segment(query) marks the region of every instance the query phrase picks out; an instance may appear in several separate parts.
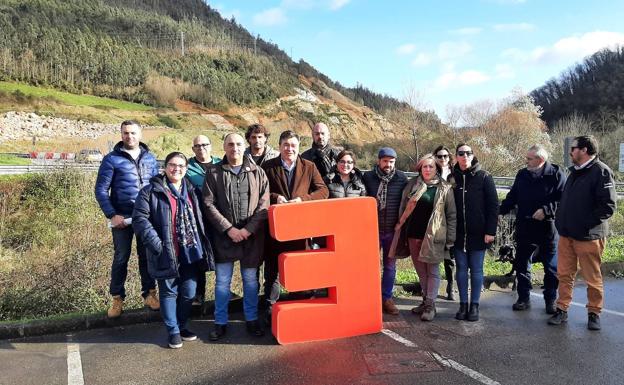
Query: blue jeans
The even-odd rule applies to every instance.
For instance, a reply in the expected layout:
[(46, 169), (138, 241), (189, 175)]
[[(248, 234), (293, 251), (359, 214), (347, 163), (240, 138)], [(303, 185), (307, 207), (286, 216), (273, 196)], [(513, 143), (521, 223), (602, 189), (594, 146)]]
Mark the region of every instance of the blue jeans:
[[(226, 325), (228, 321), (228, 306), (231, 294), (230, 290), (234, 264), (233, 262), (228, 262), (224, 263), (216, 263), (216, 270), (215, 301), (215, 324)], [(243, 304), (244, 316), (246, 321), (253, 321), (258, 319), (258, 280), (256, 274), (258, 268), (241, 268), (241, 273), (243, 281)]]
[(190, 315), (193, 300), (195, 296), (196, 287), (197, 269), (195, 265), (180, 265), (179, 270), (179, 277), (170, 279), (158, 279), (160, 306), (160, 311), (169, 335), (178, 334), (186, 328), (187, 321)]
[[(522, 301), (529, 301), (532, 288), (531, 279), (531, 271), (532, 265), (531, 256), (533, 248), (523, 245), (519, 245), (515, 261), (516, 275), (518, 282), (517, 293), (518, 291), (518, 299)], [(544, 253), (536, 255), (533, 259), (533, 261), (542, 263), (544, 268), (544, 289), (543, 293), (545, 301), (552, 301), (556, 300), (557, 289), (558, 285), (557, 270), (557, 250), (555, 246), (554, 252), (550, 253)]]
[[(112, 234), (114, 250), (114, 254), (111, 269), (110, 294), (114, 296), (119, 295), (124, 299), (126, 295), (125, 290), (125, 283), (127, 276), (127, 269), (128, 263), (131, 253), (132, 240), (135, 236), (132, 226), (128, 226), (122, 229), (112, 229)], [(141, 283), (142, 296), (145, 298), (150, 290), (155, 288), (155, 281), (148, 273), (146, 252), (145, 247), (142, 242), (136, 236), (136, 245)]]
[(455, 249), (456, 271), (456, 279), (460, 297), (460, 303), (468, 303), (468, 269), (470, 269), (470, 283), (471, 291), (470, 302), (477, 304), (479, 303), (480, 296), (483, 285), (483, 267), (485, 252), (485, 250), (466, 251)]
[(396, 272), (396, 259), (388, 257), (390, 247), (394, 236), (394, 232), (389, 233), (379, 233), (379, 240), (382, 250), (382, 255), (383, 269), (381, 286), (382, 296), (382, 300), (386, 300), (392, 298), (392, 292), (395, 280)]

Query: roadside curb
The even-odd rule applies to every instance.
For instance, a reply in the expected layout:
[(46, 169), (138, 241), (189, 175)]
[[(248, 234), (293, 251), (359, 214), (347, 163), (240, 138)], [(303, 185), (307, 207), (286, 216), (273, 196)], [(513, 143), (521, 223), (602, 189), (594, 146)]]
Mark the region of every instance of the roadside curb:
[[(0, 340), (23, 338), (52, 334), (74, 332), (102, 328), (108, 328), (145, 323), (162, 322), (162, 318), (159, 311), (153, 311), (144, 307), (143, 309), (132, 309), (124, 311), (121, 316), (115, 319), (108, 318), (105, 312), (84, 315), (58, 320), (38, 320), (22, 322), (8, 323), (0, 326)], [(193, 306), (191, 318), (194, 319), (205, 317), (214, 313), (214, 301), (206, 301), (202, 306)], [(237, 296), (229, 302), (229, 312), (241, 312), (243, 307), (242, 298)]]
[[(108, 328), (145, 323), (162, 322), (160, 312), (145, 308), (124, 311), (118, 319), (109, 319), (104, 312), (78, 316), (60, 320), (39, 320), (0, 324), (0, 340), (23, 338), (43, 335), (81, 331), (102, 328)], [(207, 301), (201, 306), (193, 306), (192, 319), (201, 319), (213, 314), (214, 310), (214, 301)], [(513, 277), (501, 276), (484, 276), (484, 286), (489, 289), (489, 284), (494, 283), (503, 288), (509, 287), (513, 282)], [(601, 271), (604, 277), (609, 276), (612, 271), (624, 271), (624, 262), (611, 262), (601, 265)], [(243, 300), (232, 292), (232, 299), (229, 304), (229, 312), (243, 312)], [(395, 284), (395, 287), (400, 287), (404, 290), (412, 293), (420, 291), (420, 283), (409, 283), (405, 284)], [(543, 279), (543, 272), (538, 266), (534, 271), (535, 278)], [(442, 289), (446, 287), (445, 280), (441, 280), (440, 290), (442, 294)], [(262, 309), (262, 295), (259, 299), (259, 310)]]

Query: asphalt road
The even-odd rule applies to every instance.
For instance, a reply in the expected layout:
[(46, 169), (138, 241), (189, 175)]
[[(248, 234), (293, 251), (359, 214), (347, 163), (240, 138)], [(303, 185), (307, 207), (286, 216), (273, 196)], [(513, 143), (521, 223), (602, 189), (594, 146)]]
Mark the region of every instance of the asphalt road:
[(80, 332), (73, 335), (56, 335), (0, 342), (0, 384), (7, 384), (231, 384), (493, 384), (624, 384), (624, 279), (606, 281), (605, 293), (606, 303), (602, 317), (603, 331), (595, 332), (586, 330), (585, 286), (577, 286), (568, 324), (559, 327), (547, 326), (542, 300), (536, 290), (531, 311), (513, 312), (514, 293), (494, 287), (482, 295), (480, 322), (458, 322), (453, 318), (458, 304), (439, 300), (438, 315), (434, 322), (424, 323), (412, 316), (409, 310), (415, 303), (415, 299), (400, 300), (401, 316), (384, 316), (384, 333), (333, 341), (279, 346), (271, 335), (258, 339), (247, 336), (239, 313), (230, 325), (227, 338), (215, 344), (206, 340), (213, 322), (209, 320), (195, 320), (190, 324), (201, 340), (187, 343), (179, 350), (167, 349), (163, 326), (159, 323)]

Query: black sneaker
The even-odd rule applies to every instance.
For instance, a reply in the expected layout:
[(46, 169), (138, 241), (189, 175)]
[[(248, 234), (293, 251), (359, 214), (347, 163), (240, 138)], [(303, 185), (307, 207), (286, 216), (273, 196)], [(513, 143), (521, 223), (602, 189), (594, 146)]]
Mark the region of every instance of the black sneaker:
[(522, 300), (518, 299), (512, 306), (512, 309), (515, 311), (522, 311), (530, 309), (531, 305), (530, 300)]
[(259, 320), (255, 320), (251, 321), (246, 321), (246, 325), (247, 331), (250, 335), (257, 337), (261, 337), (265, 334), (260, 324)]
[(588, 314), (588, 322), (587, 326), (589, 330), (599, 330), (601, 329), (600, 318), (598, 314), (591, 312), (589, 313)]
[(209, 340), (212, 341), (216, 341), (222, 338), (226, 334), (227, 330), (227, 326), (226, 325), (214, 324), (214, 329), (210, 332), (209, 336)]
[(556, 312), (555, 301), (553, 300), (545, 300), (545, 310), (546, 314), (554, 315)]
[(169, 336), (168, 346), (173, 349), (177, 349), (182, 347), (183, 345), (182, 339), (180, 334), (174, 334)]
[(565, 322), (567, 322), (568, 318), (568, 316), (567, 312), (557, 308), (555, 313), (550, 319), (549, 317), (548, 324), (551, 325), (559, 325)]
[(181, 329), (180, 335), (183, 341), (193, 341), (197, 340), (197, 335), (189, 330), (187, 329), (183, 329), (182, 331)]

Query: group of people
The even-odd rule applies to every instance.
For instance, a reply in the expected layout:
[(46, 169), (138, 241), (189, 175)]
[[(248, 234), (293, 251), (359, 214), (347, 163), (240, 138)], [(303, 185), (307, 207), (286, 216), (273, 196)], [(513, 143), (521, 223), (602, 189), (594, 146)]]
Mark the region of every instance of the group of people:
[[(325, 246), (325, 239), (309, 239), (279, 242), (268, 235), (268, 206), (331, 198), (370, 196), (377, 199), (379, 239), (382, 255), (382, 312), (395, 315), (400, 313), (392, 298), (397, 258), (411, 256), (422, 288), (423, 302), (411, 310), (424, 321), (434, 320), (440, 281), (440, 264), (444, 262), (448, 299), (453, 299), (453, 269), (454, 265), (460, 302), (457, 320), (478, 321), (479, 302), (483, 279), (483, 263), (486, 249), (495, 239), (500, 205), (492, 176), (482, 169), (469, 144), (458, 144), (454, 154), (442, 145), (419, 159), (416, 165), (417, 176), (408, 181), (406, 174), (395, 168), (397, 152), (389, 147), (380, 148), (374, 169), (362, 173), (357, 167), (355, 153), (332, 146), (328, 125), (319, 122), (312, 129), (313, 146), (300, 154), (300, 137), (290, 129), (280, 134), (278, 151), (267, 145), (270, 133), (261, 123), (249, 126), (244, 138), (236, 132), (225, 135), (223, 142), (224, 158), (213, 157), (211, 140), (202, 134), (193, 139), (192, 148), (195, 156), (189, 159), (181, 151), (167, 154), (162, 175), (155, 157), (141, 140), (141, 126), (133, 120), (121, 123), (121, 140), (101, 163), (95, 187), (96, 198), (112, 229), (114, 251), (110, 287), (113, 302), (108, 312), (110, 319), (121, 316), (125, 295), (124, 289), (133, 236), (136, 242), (144, 305), (162, 313), (171, 349), (198, 338), (187, 326), (193, 301), (204, 301), (207, 271), (215, 271), (215, 322), (208, 338), (215, 342), (227, 334), (230, 288), (235, 262), (239, 262), (243, 285), (243, 307), (247, 330), (253, 336), (265, 335), (258, 311), (259, 269), (264, 264), (264, 295), (269, 323), (272, 306), (280, 297), (278, 258), (279, 253)], [(613, 176), (609, 168), (597, 159), (597, 142), (591, 137), (576, 137), (570, 155), (575, 165), (567, 181), (562, 169), (548, 162), (548, 154), (542, 146), (532, 146), (527, 153), (527, 168), (520, 171), (500, 208), (500, 215), (516, 209), (518, 299), (512, 309), (523, 310), (530, 308), (531, 262), (542, 261), (546, 272), (544, 296), (550, 324), (565, 323), (578, 260), (588, 285), (589, 329), (600, 328), (599, 315), (602, 304), (602, 278), (600, 274), (600, 258), (607, 233), (606, 221), (616, 207)]]

